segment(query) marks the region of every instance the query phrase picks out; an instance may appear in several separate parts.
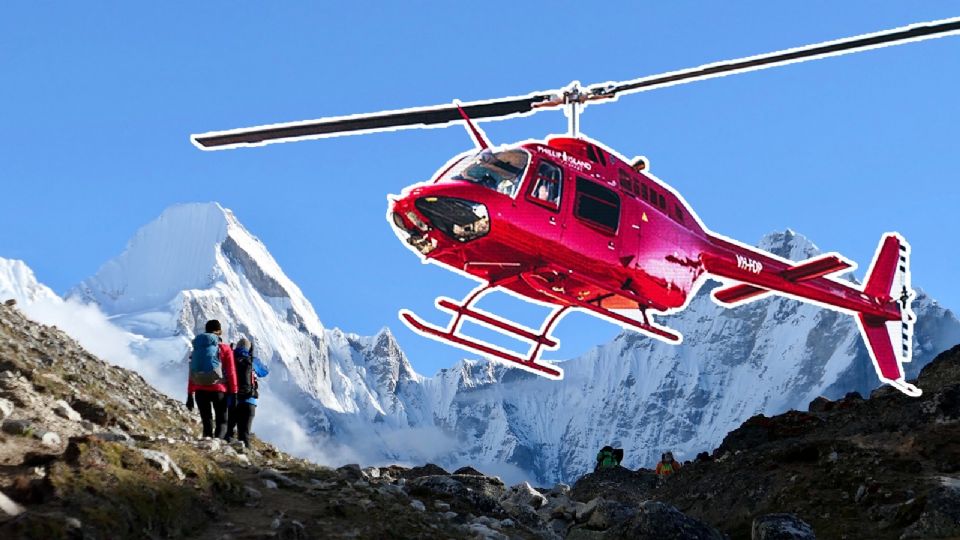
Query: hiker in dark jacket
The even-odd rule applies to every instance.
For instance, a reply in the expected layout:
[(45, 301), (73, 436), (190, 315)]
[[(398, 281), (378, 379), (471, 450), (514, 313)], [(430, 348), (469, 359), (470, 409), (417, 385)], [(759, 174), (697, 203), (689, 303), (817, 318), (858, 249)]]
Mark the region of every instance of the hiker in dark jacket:
[(237, 381), (232, 350), (228, 344), (221, 343), (222, 330), (219, 320), (209, 320), (205, 326), (205, 332), (194, 337), (189, 369), (187, 406), (189, 410), (193, 409), (195, 401), (201, 417), (204, 437), (224, 437), (226, 433), (228, 401), (236, 401)]
[(237, 438), (245, 447), (250, 448), (249, 437), (259, 398), (258, 385), (258, 377), (264, 377), (269, 373), (263, 364), (253, 354), (253, 347), (251, 342), (245, 338), (241, 338), (237, 343), (233, 351), (238, 383), (238, 389), (236, 403), (228, 410), (228, 425), (226, 439), (230, 441), (236, 428)]

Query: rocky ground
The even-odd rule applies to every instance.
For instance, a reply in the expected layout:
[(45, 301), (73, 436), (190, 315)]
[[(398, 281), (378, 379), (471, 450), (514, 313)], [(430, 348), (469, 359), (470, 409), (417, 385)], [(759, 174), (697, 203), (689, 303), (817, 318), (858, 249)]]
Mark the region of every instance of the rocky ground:
[[(823, 539), (907, 539), (960, 538), (960, 345), (942, 354), (923, 370), (917, 384), (925, 393), (917, 400), (883, 386), (866, 399), (855, 393), (835, 402), (819, 398), (811, 403), (807, 412), (793, 411), (773, 417), (755, 416), (729, 434), (711, 456), (705, 453), (681, 469), (681, 473), (658, 488), (652, 471), (615, 470), (585, 476), (573, 486), (572, 497), (583, 502), (598, 497), (634, 506), (650, 499), (667, 503), (689, 516), (713, 525), (732, 538), (757, 538), (775, 520), (781, 529), (803, 528), (790, 522), (798, 519)], [(779, 512), (789, 512), (792, 517), (757, 518)], [(800, 536), (772, 536), (792, 539)]]
[(180, 402), (166, 398), (133, 372), (114, 367), (88, 354), (63, 332), (28, 321), (13, 307), (0, 305), (0, 538), (200, 538), (214, 540), (276, 538), (638, 538), (642, 539), (813, 538), (814, 531), (823, 538), (960, 538), (960, 347), (941, 356), (922, 373), (919, 383), (926, 393), (916, 401), (884, 388), (867, 400), (852, 395), (838, 402), (815, 400), (809, 412), (792, 412), (772, 418), (755, 417), (729, 435), (718, 450), (684, 467), (677, 477), (659, 486), (651, 471), (608, 470), (584, 476), (572, 488), (564, 485), (535, 489), (524, 483), (512, 487), (468, 467), (451, 473), (431, 464), (416, 468), (348, 466), (332, 469), (294, 458), (259, 440), (246, 452), (217, 440), (197, 438), (198, 421)]

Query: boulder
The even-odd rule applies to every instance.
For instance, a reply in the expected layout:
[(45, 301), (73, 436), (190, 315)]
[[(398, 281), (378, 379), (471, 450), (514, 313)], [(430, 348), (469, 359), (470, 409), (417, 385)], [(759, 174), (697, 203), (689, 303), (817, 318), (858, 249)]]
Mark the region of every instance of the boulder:
[(6, 419), (2, 425), (2, 431), (8, 434), (26, 436), (33, 433), (33, 426), (28, 420), (18, 419)]
[(815, 540), (815, 535), (811, 526), (794, 514), (784, 513), (775, 513), (754, 518), (751, 529), (751, 540)]
[(353, 481), (367, 478), (366, 477), (359, 464), (348, 464), (335, 469), (345, 479)]
[(672, 506), (664, 503), (653, 501), (646, 501), (639, 505), (639, 510), (633, 518), (608, 530), (607, 535), (612, 538), (655, 539), (680, 538), (687, 540), (724, 540), (724, 535), (712, 527), (694, 518), (687, 516)]
[(424, 476), (413, 479), (408, 484), (410, 495), (418, 495), (445, 496), (457, 498), (483, 512), (499, 511), (501, 507), (498, 501), (503, 494), (504, 489), (502, 482), (495, 478), (471, 476), (467, 475), (447, 476), (439, 475), (435, 476)]
[(75, 410), (64, 400), (56, 400), (53, 409), (56, 414), (64, 418), (75, 422), (79, 422), (82, 420), (82, 416)]
[(40, 437), (41, 441), (43, 445), (52, 448), (58, 448), (61, 444), (61, 440), (60, 435), (52, 431), (48, 431), (43, 433)]
[(830, 400), (822, 396), (819, 396), (810, 402), (808, 406), (808, 412), (815, 413), (824, 413), (829, 411), (833, 409), (834, 403)]
[(425, 476), (449, 475), (449, 473), (441, 467), (431, 463), (429, 463), (422, 466), (416, 467), (403, 471), (402, 477), (409, 480)]
[(458, 475), (465, 475), (484, 476), (483, 474), (474, 468), (469, 466), (465, 466), (456, 470), (453, 474)]
[(547, 500), (544, 496), (534, 489), (527, 482), (523, 482), (513, 486), (499, 499), (502, 506), (509, 511), (510, 508), (522, 505), (530, 507), (535, 510), (546, 504)]
[(139, 449), (145, 459), (152, 465), (156, 467), (164, 474), (171, 472), (181, 481), (185, 479), (185, 475), (179, 467), (168, 454), (156, 450), (148, 449)]
[(650, 495), (657, 485), (657, 476), (653, 471), (645, 469), (634, 471), (619, 466), (608, 469), (604, 469), (585, 475), (575, 483), (569, 493), (569, 497), (574, 500), (584, 502), (600, 497), (610, 500), (615, 500), (629, 504), (637, 504), (650, 498)]
[(639, 512), (635, 506), (615, 501), (609, 501), (602, 499), (598, 499), (600, 502), (596, 504), (586, 523), (586, 528), (594, 530), (605, 530), (625, 522), (633, 518)]
[(0, 513), (1, 513), (9, 517), (14, 517), (24, 512), (25, 508), (8, 497), (2, 492), (0, 492)]
[(944, 486), (936, 488), (928, 494), (926, 503), (920, 517), (906, 529), (900, 539), (952, 538), (960, 538), (960, 482), (954, 479), (945, 482)]
[(259, 471), (258, 476), (263, 479), (268, 479), (273, 481), (279, 485), (287, 488), (295, 486), (295, 482), (287, 476), (275, 469), (269, 468), (264, 468)]
[(14, 409), (14, 404), (9, 400), (4, 398), (0, 398), (0, 420), (4, 420), (11, 415)]

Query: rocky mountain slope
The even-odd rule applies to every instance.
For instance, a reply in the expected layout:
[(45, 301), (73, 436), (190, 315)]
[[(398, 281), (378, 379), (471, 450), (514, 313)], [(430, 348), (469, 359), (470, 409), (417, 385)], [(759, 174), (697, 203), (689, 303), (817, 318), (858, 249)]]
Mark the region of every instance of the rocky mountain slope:
[(733, 538), (751, 538), (755, 517), (772, 512), (792, 512), (811, 525), (820, 538), (872, 539), (904, 539), (960, 538), (960, 345), (940, 355), (922, 370), (917, 383), (925, 389), (922, 398), (910, 398), (888, 387), (877, 389), (867, 400), (855, 392), (833, 402), (821, 397), (810, 402), (808, 412), (792, 411), (772, 417), (756, 415), (727, 435), (711, 455), (704, 454), (684, 466), (678, 475), (657, 488), (652, 471), (617, 470), (585, 476), (573, 487), (572, 499), (591, 500), (599, 496), (630, 505), (649, 499), (670, 503), (688, 515), (714, 525)]
[(256, 439), (252, 450), (240, 452), (218, 440), (198, 439), (197, 418), (180, 403), (160, 394), (134, 372), (110, 365), (89, 354), (63, 332), (29, 321), (14, 308), (0, 304), (0, 537), (7, 538), (258, 538), (398, 538), (505, 537), (494, 529), (509, 528), (511, 538), (541, 538), (533, 529), (512, 521), (499, 500), (510, 492), (498, 479), (474, 476), (462, 480), (480, 487), (486, 495), (460, 500), (451, 495), (439, 496), (426, 489), (416, 498), (406, 479), (429, 475), (434, 469), (408, 471), (402, 467), (360, 469), (357, 465), (334, 470), (291, 457)]
[[(660, 321), (684, 333), (684, 344), (675, 347), (629, 332), (579, 358), (564, 362), (565, 380), (549, 381), (487, 361), (466, 360), (429, 378), (417, 374), (387, 328), (370, 338), (323, 327), (313, 306), (283, 272), (262, 243), (248, 232), (230, 211), (211, 203), (174, 206), (136, 234), (123, 253), (73, 290), (69, 298), (95, 303), (131, 336), (130, 346), (148, 367), (168, 363), (173, 382), (147, 375), (150, 382), (178, 396), (182, 385), (181, 369), (188, 342), (209, 317), (227, 322), (227, 338), (251, 333), (274, 373), (264, 386), (267, 401), (279, 412), (260, 424), (261, 433), (275, 441), (303, 441), (308, 437), (290, 437), (291, 423), (271, 425), (279, 419), (296, 418), (311, 438), (297, 450), (302, 454), (321, 447), (331, 463), (361, 458), (374, 463), (436, 461), (450, 469), (469, 464), (521, 476), (545, 484), (574, 479), (590, 469), (596, 449), (608, 443), (627, 449), (627, 466), (651, 466), (665, 448), (685, 459), (719, 444), (725, 434), (756, 413), (773, 414), (804, 406), (820, 394), (835, 398), (855, 389), (866, 395), (878, 382), (852, 317), (782, 298), (768, 298), (731, 310), (714, 305), (705, 286), (686, 311)], [(921, 290), (913, 306), (918, 318), (914, 336), (914, 362), (907, 366), (912, 377), (937, 353), (960, 340), (960, 321)], [(820, 251), (806, 238), (789, 230), (764, 237), (761, 247), (797, 261)]]
[[(89, 354), (62, 331), (31, 322), (13, 307), (0, 304), (0, 537), (7, 539), (59, 539), (186, 538), (217, 539), (406, 538), (561, 539), (570, 525), (588, 520), (593, 510), (587, 504), (570, 502), (566, 485), (540, 493), (524, 483), (508, 487), (498, 478), (485, 476), (470, 467), (450, 473), (434, 465), (413, 468), (345, 466), (335, 470), (292, 457), (255, 438), (251, 450), (228, 445), (217, 439), (198, 439), (197, 418), (180, 403), (160, 394), (134, 372), (113, 366)], [(669, 518), (708, 527), (667, 507)]]
[(854, 393), (836, 401), (815, 398), (806, 412), (792, 411), (775, 417), (755, 416), (726, 436), (718, 449), (684, 465), (678, 475), (658, 484), (652, 471), (618, 468), (585, 475), (571, 489), (561, 483), (549, 489), (535, 489), (525, 482), (510, 487), (469, 467), (450, 473), (433, 464), (414, 468), (345, 466), (335, 470), (291, 457), (258, 440), (245, 452), (216, 440), (197, 438), (197, 420), (180, 402), (164, 397), (134, 372), (110, 365), (86, 352), (62, 331), (29, 321), (13, 307), (0, 304), (0, 538), (168, 538), (239, 539), (378, 538), (697, 539), (750, 538), (755, 540), (831, 538), (868, 539), (957, 538), (960, 530), (960, 345), (941, 355), (921, 372), (918, 382), (927, 391), (917, 400), (888, 388), (877, 389), (867, 400)]

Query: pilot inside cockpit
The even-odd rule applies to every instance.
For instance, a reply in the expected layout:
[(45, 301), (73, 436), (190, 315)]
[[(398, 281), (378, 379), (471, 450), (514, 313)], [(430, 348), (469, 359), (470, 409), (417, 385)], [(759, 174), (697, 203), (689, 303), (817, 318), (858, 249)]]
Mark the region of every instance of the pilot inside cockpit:
[(536, 198), (554, 205), (558, 205), (559, 201), (561, 172), (555, 165), (543, 161), (538, 167), (536, 183), (534, 187), (533, 194)]

